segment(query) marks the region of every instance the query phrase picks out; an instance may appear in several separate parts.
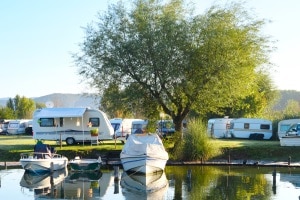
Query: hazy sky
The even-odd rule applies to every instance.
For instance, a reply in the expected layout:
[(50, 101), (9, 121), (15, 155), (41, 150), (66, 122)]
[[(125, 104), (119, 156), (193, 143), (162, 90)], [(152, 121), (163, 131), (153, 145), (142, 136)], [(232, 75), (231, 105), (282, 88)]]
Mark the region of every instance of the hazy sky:
[[(115, 2), (117, 1), (97, 0), (0, 0), (0, 51), (1, 87), (0, 98), (7, 97), (14, 97), (17, 95), (28, 97), (37, 97), (53, 93), (75, 93), (92, 92), (86, 85), (80, 83), (81, 78), (77, 74), (77, 69), (74, 65), (71, 53), (75, 53), (79, 51), (78, 43), (83, 42), (84, 34), (83, 28), (93, 21), (97, 21), (97, 13), (107, 9), (107, 2)], [(279, 40), (276, 44), (277, 49), (271, 56), (271, 60), (276, 66), (271, 72), (274, 82), (278, 89), (287, 89), (300, 91), (300, 85), (299, 81), (300, 67), (298, 56), (300, 51), (300, 29), (298, 25), (300, 17), (300, 0), (247, 0), (245, 6), (247, 9), (251, 9), (257, 14), (258, 18), (264, 18), (272, 20), (272, 23), (268, 24), (264, 30), (264, 34), (272, 36), (273, 40)], [(202, 12), (211, 6), (214, 1), (204, 0), (193, 1), (197, 3), (198, 9)], [(216, 1), (219, 2), (232, 2), (230, 1)]]

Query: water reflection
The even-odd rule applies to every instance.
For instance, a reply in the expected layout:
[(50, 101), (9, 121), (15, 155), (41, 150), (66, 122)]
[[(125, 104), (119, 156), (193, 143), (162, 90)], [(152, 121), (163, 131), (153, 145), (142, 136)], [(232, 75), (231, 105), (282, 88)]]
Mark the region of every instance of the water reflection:
[(123, 172), (121, 180), (122, 192), (124, 196), (128, 199), (132, 199), (135, 197), (136, 199), (138, 195), (140, 198), (138, 199), (154, 199), (158, 200), (160, 199), (164, 199), (164, 195), (168, 188), (168, 181), (164, 172), (158, 172), (154, 174), (129, 174), (125, 172)]
[(97, 171), (99, 172), (78, 172), (72, 173), (65, 179), (64, 184), (64, 188), (62, 188), (64, 191), (64, 198), (67, 199), (84, 199), (88, 198), (89, 199), (96, 198), (100, 197), (101, 193), (101, 188), (100, 183), (99, 181), (102, 176), (102, 172)]
[(59, 170), (52, 173), (46, 172), (39, 174), (31, 172), (24, 172), (23, 176), (20, 182), (20, 186), (23, 187), (27, 188), (34, 191), (34, 195), (40, 196), (48, 196), (52, 198), (57, 197), (58, 195), (57, 191), (58, 191), (59, 184), (63, 181), (68, 174), (68, 173), (67, 169), (61, 169), (63, 170)]
[(26, 173), (23, 169), (18, 169), (0, 170), (0, 198), (9, 199), (37, 199), (41, 198), (58, 199), (112, 199), (116, 200), (125, 199), (189, 199), (193, 200), (230, 199), (271, 199), (275, 200), (282, 199), (298, 199), (300, 194), (300, 168), (274, 168), (268, 167), (216, 166), (166, 166), (164, 173), (159, 173), (152, 176), (143, 176), (136, 174), (127, 174), (121, 170), (116, 179), (114, 170), (105, 169), (97, 173), (68, 173), (68, 171), (58, 171), (52, 174), (41, 174), (39, 175)]

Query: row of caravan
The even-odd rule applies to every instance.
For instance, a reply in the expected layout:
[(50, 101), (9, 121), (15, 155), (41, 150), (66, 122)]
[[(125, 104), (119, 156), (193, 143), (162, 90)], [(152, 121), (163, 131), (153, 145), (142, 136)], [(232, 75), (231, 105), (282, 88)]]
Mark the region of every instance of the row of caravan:
[[(218, 138), (239, 138), (260, 139), (270, 139), (272, 136), (272, 121), (264, 119), (250, 118), (239, 118), (235, 119), (226, 117), (224, 118), (218, 118), (208, 119), (207, 132), (211, 137)], [(277, 134), (278, 138), (282, 138), (283, 136), (290, 135), (300, 135), (300, 119), (287, 119), (278, 122), (278, 130)]]
[(208, 135), (214, 138), (235, 138), (256, 139), (270, 139), (272, 136), (272, 121), (264, 119), (252, 118), (239, 118), (235, 119), (226, 117), (224, 118), (216, 118), (210, 119), (208, 120), (207, 131)]
[[(17, 119), (15, 120), (5, 120), (1, 121), (0, 126), (0, 133), (3, 134), (10, 134), (14, 135), (19, 134), (30, 134), (32, 125), (32, 120), (30, 119)], [(31, 129), (28, 129), (29, 128)]]

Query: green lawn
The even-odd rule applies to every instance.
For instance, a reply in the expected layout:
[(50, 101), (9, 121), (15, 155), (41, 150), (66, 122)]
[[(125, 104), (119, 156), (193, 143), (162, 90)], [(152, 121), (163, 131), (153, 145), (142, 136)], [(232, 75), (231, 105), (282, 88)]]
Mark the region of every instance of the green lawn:
[[(248, 140), (226, 139), (215, 139), (211, 142), (222, 149), (222, 153), (214, 159), (228, 159), (229, 155), (231, 160), (241, 159), (254, 160), (283, 161), (287, 161), (290, 155), (292, 162), (296, 162), (300, 161), (300, 147), (281, 147), (279, 141), (262, 141)], [(92, 145), (90, 144), (69, 146), (65, 144), (61, 146), (52, 141), (45, 141), (44, 143), (55, 147), (58, 153), (65, 155), (70, 159), (77, 155), (88, 157), (95, 157), (104, 154), (109, 151), (122, 150), (123, 144), (119, 141), (115, 142), (114, 140), (111, 141), (106, 141), (98, 145)], [(36, 141), (29, 136), (24, 136), (0, 135), (0, 161), (18, 161), (20, 157), (20, 153), (28, 151), (32, 151)], [(172, 139), (164, 142), (165, 146), (169, 150), (173, 145)]]

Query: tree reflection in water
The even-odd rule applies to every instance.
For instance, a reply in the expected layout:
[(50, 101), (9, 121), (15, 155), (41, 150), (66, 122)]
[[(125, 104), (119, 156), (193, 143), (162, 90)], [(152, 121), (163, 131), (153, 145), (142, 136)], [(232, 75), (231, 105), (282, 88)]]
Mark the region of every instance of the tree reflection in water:
[[(276, 186), (266, 179), (266, 174), (271, 174), (275, 170), (272, 168), (252, 166), (180, 166), (182, 167), (174, 166), (167, 166), (165, 170), (167, 177), (171, 182), (170, 187), (174, 187), (174, 199), (210, 200), (214, 199), (219, 200), (224, 199), (228, 200), (235, 199), (257, 199), (266, 200), (271, 198), (272, 192), (276, 194)], [(276, 180), (272, 182), (276, 184)], [(191, 174), (188, 174), (190, 170)]]

